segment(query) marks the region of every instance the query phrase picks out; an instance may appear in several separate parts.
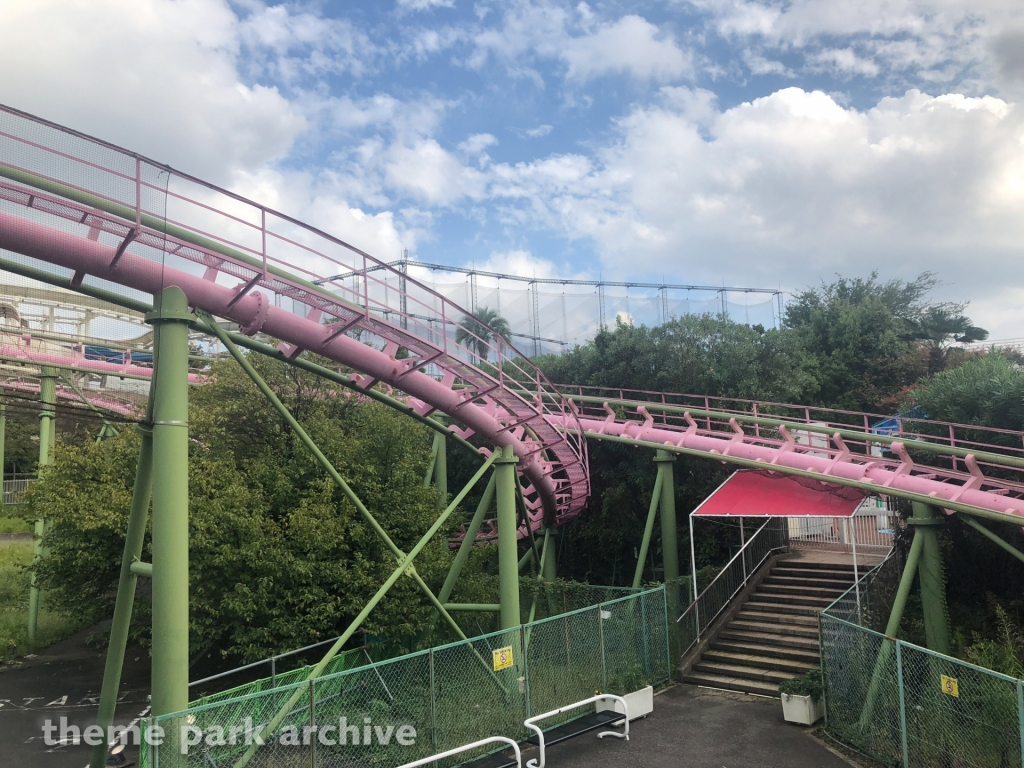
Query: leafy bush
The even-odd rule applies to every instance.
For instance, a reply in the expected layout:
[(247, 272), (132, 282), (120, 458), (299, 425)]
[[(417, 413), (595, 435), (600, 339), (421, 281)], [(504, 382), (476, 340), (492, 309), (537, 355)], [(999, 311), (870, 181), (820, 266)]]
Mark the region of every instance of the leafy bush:
[(822, 676), (820, 670), (814, 669), (796, 677), (782, 682), (779, 686), (779, 692), (791, 696), (810, 696), (813, 702), (819, 701), (823, 693)]

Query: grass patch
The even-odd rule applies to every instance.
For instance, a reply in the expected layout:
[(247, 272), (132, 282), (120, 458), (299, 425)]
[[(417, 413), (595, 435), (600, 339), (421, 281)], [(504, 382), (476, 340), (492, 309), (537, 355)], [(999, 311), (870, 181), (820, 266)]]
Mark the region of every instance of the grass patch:
[(73, 619), (46, 609), (45, 595), (38, 620), (37, 641), (34, 647), (30, 646), (27, 639), (29, 576), (23, 569), (32, 560), (32, 543), (25, 541), (0, 542), (0, 661), (24, 655), (45, 647), (72, 634), (77, 627)]
[(32, 525), (27, 521), (16, 518), (0, 516), (0, 534), (19, 533), (27, 533), (32, 531)]

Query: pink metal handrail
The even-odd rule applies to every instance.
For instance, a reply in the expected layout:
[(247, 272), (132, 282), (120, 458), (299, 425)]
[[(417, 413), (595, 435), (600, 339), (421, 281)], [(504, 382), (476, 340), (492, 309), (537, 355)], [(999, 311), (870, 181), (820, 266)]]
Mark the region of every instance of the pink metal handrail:
[[(61, 248), (52, 250), (54, 229), (36, 215), (3, 217), (2, 233), (13, 250), (121, 285), (152, 292), (158, 283), (147, 248), (206, 267), (206, 276), (225, 274), (238, 281), (235, 290), (181, 270), (163, 260), (158, 284), (167, 279), (183, 288), (193, 304), (238, 322), (245, 332), (271, 332), (296, 349), (310, 348), (366, 373), (364, 384), (379, 380), (408, 393), (421, 415), (440, 409), (462, 424), (451, 427), (465, 437), (476, 431), (500, 444), (511, 444), (520, 461), (524, 492), (529, 498), (532, 525), (539, 526), (546, 515), (561, 523), (580, 513), (588, 494), (585, 442), (577, 437), (567, 441), (553, 423), (565, 421), (566, 405), (557, 402), (557, 390), (505, 340), (491, 341), (471, 333), (475, 346), (495, 352), (494, 374), (472, 363), (475, 351), (449, 339), (449, 327), (466, 329), (455, 317), (472, 315), (437, 292), (341, 240), (236, 195), (109, 145), (7, 108), (0, 108), (12, 120), (21, 120), (34, 136), (30, 139), (5, 130), (0, 136), (135, 186), (135, 206), (109, 196), (103, 178), (78, 177), (75, 186), (42, 172), (46, 168), (17, 168), (6, 155), (2, 161), (12, 172), (0, 187), (0, 197), (61, 223)], [(275, 224), (290, 225), (324, 246), (345, 249), (361, 267), (362, 285), (351, 290), (328, 279), (324, 288), (290, 276), (298, 272), (313, 276), (315, 271), (281, 258), (270, 243), (285, 243), (329, 264), (349, 266), (327, 252), (274, 231)], [(216, 221), (258, 229), (251, 222), (210, 202), (180, 194), (177, 181), (198, 186), (251, 209), (260, 217), (260, 251), (220, 231)], [(117, 170), (47, 145), (44, 133), (53, 130), (117, 152), (137, 166), (134, 179)], [(155, 190), (205, 211), (202, 225), (181, 219), (188, 209), (177, 205), (170, 218), (143, 212), (142, 188)], [(556, 399), (556, 404), (503, 387), (507, 365), (528, 375), (540, 393)], [(370, 349), (320, 323), (320, 313), (337, 318), (343, 327), (384, 340), (384, 350)], [(375, 295), (379, 287), (424, 308), (425, 324)], [(120, 244), (112, 256), (94, 257), (112, 247), (75, 234), (75, 227), (86, 225)], [(254, 288), (263, 287), (307, 309), (296, 316), (271, 304)], [(169, 174), (166, 190), (143, 180), (143, 169)], [(387, 284), (388, 273), (408, 288), (404, 293)], [(435, 316), (441, 324), (441, 338), (434, 342), (432, 328)], [(409, 362), (394, 357), (401, 346), (413, 354)], [(468, 396), (451, 389), (456, 382), (471, 387)], [(406, 330), (427, 327), (427, 340)], [(385, 271), (385, 279), (368, 274), (371, 266)], [(439, 373), (427, 377), (417, 366), (430, 367)], [(502, 431), (505, 423), (522, 423), (515, 430)], [(286, 272), (269, 264), (287, 265)], [(524, 420), (532, 412), (541, 418)], [(338, 294), (355, 299), (345, 303)]]
[[(584, 395), (642, 402), (659, 402), (666, 405), (689, 406), (735, 415), (748, 414), (798, 421), (810, 424), (820, 422), (827, 426), (839, 428), (854, 428), (850, 422), (832, 421), (814, 418), (810, 414), (814, 413), (847, 415), (857, 417), (866, 433), (873, 429), (869, 421), (896, 419), (900, 429), (897, 435), (915, 438), (921, 438), (948, 445), (966, 445), (998, 451), (1008, 451), (1024, 454), (1024, 433), (1006, 428), (978, 426), (930, 419), (906, 417), (814, 406), (810, 406), (728, 397), (651, 391), (599, 386), (556, 384), (564, 394), (575, 392)], [(1005, 435), (1021, 441), (1022, 447), (996, 443), (986, 443), (955, 436), (952, 431), (958, 429), (972, 432)], [(930, 433), (904, 431), (904, 422), (922, 423), (952, 430), (948, 437)], [(803, 416), (773, 413), (764, 409), (787, 409), (803, 412)], [(750, 406), (749, 409), (729, 408), (715, 403), (740, 403)], [(676, 402), (668, 398), (677, 398), (691, 402)]]

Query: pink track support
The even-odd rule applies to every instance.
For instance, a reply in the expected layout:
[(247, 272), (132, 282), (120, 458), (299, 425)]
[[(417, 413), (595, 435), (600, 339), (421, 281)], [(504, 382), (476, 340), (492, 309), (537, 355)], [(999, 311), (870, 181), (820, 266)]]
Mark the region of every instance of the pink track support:
[[(169, 285), (183, 289), (191, 306), (238, 324), (242, 334), (263, 333), (280, 340), (290, 356), (307, 349), (362, 373), (361, 385), (386, 384), (403, 393), (421, 416), (440, 411), (453, 419), (451, 429), (466, 439), (476, 433), (493, 446), (511, 446), (517, 457), (531, 528), (565, 523), (581, 513), (590, 492), (585, 440), (564, 434), (557, 426), (574, 420), (574, 412), (537, 368), (506, 341), (473, 337), (473, 319), (467, 311), (405, 275), (340, 240), (242, 198), (105, 143), (0, 106), (0, 248), (69, 270), (73, 285), (84, 280), (155, 294)], [(466, 343), (453, 338), (459, 330), (471, 336)]]

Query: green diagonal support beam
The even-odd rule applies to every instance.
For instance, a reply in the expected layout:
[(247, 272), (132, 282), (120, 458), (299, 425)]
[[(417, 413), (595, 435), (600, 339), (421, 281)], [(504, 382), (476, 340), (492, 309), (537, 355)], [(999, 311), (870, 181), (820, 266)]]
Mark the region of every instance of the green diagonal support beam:
[[(395, 543), (307, 433), (273, 391), (234, 344), (225, 331), (206, 313), (201, 313), (202, 320), (217, 335), (221, 342), (261, 392), (275, 408), (355, 507), (361, 516), (391, 551), (398, 561), (402, 562), (406, 555)], [(426, 595), (433, 606), (445, 619), (461, 639), (468, 639), (457, 623), (445, 609), (442, 601), (437, 598), (414, 568), (410, 574), (418, 586)], [(490, 466), (495, 457), (491, 457), (483, 466)]]
[(1024, 563), (1024, 553), (1017, 549), (993, 532), (970, 517), (962, 517), (961, 520), (970, 527), (977, 531), (1016, 558)]
[[(331, 661), (403, 573), (413, 565), (413, 561), (465, 498), (479, 480), (502, 454), (501, 450), (496, 450), (477, 471), (467, 484), (405, 557), (401, 559), (398, 566), (352, 622), (342, 635), (338, 638), (324, 657), (308, 675), (307, 680), (314, 680), (320, 676)], [(273, 733), (297, 702), (307, 692), (306, 688), (297, 688), (286, 703), (260, 732), (261, 738)], [(235, 764), (233, 768), (242, 768), (247, 765), (260, 747), (254, 743)]]
[(657, 473), (642, 541), (638, 556), (637, 563), (632, 584), (632, 588), (638, 588), (642, 581), (643, 570), (654, 528), (655, 521), (661, 498), (664, 474), (659, 470)]

